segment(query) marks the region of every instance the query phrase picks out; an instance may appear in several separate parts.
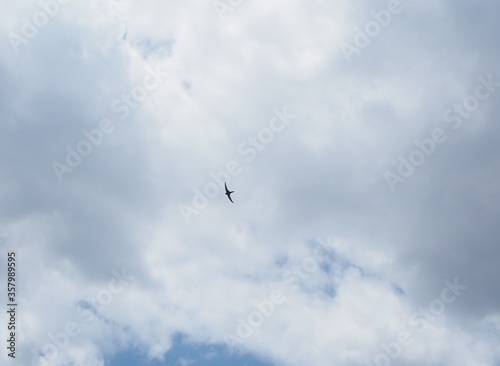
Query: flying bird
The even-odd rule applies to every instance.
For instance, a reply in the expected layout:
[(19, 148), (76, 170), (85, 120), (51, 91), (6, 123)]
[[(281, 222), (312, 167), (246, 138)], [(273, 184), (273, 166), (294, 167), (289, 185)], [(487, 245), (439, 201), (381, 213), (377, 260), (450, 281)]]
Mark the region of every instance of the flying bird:
[(227, 195), (228, 199), (233, 203), (234, 203), (233, 200), (232, 200), (230, 195), (235, 192), (233, 191), (229, 191), (227, 187), (227, 183), (225, 183), (225, 191), (226, 191), (225, 195)]

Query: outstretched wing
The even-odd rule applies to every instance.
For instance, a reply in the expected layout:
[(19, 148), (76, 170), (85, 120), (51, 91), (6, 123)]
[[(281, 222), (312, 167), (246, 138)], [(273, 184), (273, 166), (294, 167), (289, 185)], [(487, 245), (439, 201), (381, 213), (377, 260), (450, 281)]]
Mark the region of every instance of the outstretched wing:
[(228, 192), (227, 183), (225, 181), (225, 189), (227, 195)]
[(227, 195), (229, 199), (232, 203), (234, 203), (232, 199), (231, 198), (230, 194)]

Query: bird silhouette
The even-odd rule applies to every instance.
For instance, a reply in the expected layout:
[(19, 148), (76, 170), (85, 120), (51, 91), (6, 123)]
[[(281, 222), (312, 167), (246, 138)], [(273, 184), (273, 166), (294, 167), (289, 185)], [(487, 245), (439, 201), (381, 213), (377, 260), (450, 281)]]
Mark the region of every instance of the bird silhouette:
[(227, 183), (225, 183), (225, 191), (226, 191), (225, 195), (227, 195), (228, 199), (233, 203), (234, 203), (233, 200), (232, 200), (230, 195), (235, 192), (233, 191), (229, 191), (227, 187)]

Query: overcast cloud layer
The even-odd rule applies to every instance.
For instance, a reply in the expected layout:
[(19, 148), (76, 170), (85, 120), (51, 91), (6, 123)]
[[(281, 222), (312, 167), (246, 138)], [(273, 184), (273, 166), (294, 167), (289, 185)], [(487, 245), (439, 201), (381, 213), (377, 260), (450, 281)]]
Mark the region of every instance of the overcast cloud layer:
[[(500, 130), (498, 116), (500, 112), (500, 4), (495, 1), (349, 1), (345, 0), (239, 1), (69, 1), (65, 4), (45, 0), (3, 4), (0, 20), (0, 163), (1, 271), (5, 274), (8, 251), (17, 250), (18, 332), (16, 361), (1, 352), (2, 365), (107, 365), (109, 357), (134, 348), (151, 360), (164, 358), (178, 333), (198, 344), (222, 344), (237, 352), (253, 353), (278, 365), (500, 365), (500, 226)], [(233, 205), (222, 193), (226, 178), (234, 201)], [(8, 336), (5, 312), (0, 327), (3, 340)]]

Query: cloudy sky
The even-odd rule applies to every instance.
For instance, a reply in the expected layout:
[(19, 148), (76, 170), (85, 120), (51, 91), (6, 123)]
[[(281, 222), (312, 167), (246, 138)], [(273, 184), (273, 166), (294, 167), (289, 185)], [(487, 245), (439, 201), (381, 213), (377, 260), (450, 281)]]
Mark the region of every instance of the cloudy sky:
[[(150, 366), (243, 365), (249, 366), (500, 365), (500, 226), (500, 144), (500, 90), (499, 3), (492, 0), (375, 1), (319, 0), (82, 1), (42, 0), (3, 3), (0, 19), (0, 218), (1, 321), (2, 365)], [(16, 255), (15, 359), (9, 356), (6, 270), (9, 252)], [(233, 204), (224, 195), (224, 181), (232, 191)]]

